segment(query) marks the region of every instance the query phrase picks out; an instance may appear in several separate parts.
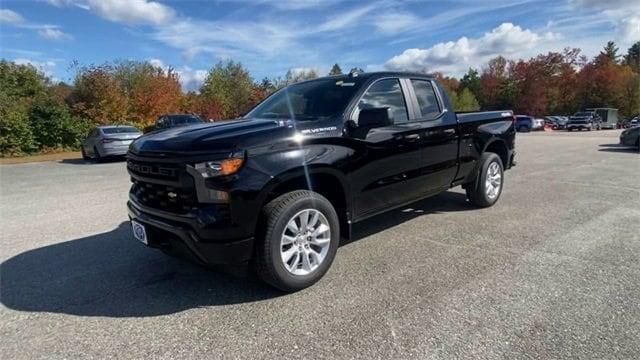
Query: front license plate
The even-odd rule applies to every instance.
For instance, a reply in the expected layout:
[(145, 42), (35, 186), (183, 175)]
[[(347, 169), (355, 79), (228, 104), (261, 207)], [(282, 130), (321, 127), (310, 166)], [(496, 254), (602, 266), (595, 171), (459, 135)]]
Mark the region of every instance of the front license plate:
[(131, 222), (133, 234), (136, 239), (147, 245), (148, 245), (148, 242), (146, 232), (144, 225), (132, 220)]

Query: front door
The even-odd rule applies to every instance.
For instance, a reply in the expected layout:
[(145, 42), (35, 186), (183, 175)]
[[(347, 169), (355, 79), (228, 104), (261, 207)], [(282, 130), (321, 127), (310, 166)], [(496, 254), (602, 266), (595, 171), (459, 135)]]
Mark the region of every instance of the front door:
[(423, 128), (417, 123), (409, 121), (414, 116), (407, 104), (405, 96), (406, 88), (406, 83), (397, 78), (384, 78), (376, 81), (368, 88), (361, 98), (351, 119), (357, 121), (359, 110), (366, 108), (389, 108), (393, 121), (392, 125), (371, 129), (357, 140), (363, 148), (360, 152), (364, 156), (355, 163), (356, 168), (351, 175), (352, 188), (354, 192), (354, 210), (356, 219), (405, 202), (419, 192), (422, 185), (418, 179), (418, 169), (421, 153), (420, 142), (423, 135)]

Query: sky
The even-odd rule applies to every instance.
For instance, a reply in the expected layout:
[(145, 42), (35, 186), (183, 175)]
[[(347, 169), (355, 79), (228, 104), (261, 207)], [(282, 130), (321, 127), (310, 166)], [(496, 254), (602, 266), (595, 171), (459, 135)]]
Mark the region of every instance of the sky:
[(72, 81), (73, 75), (70, 64), (75, 61), (83, 65), (98, 64), (119, 59), (146, 60), (157, 66), (174, 68), (186, 90), (197, 89), (211, 67), (220, 61), (235, 60), (246, 66), (255, 79), (283, 76), (289, 70), (314, 69), (324, 75), (336, 61), (346, 71), (353, 67), (360, 67), (366, 71), (395, 70), (439, 71), (452, 76), (460, 76), (470, 67), (480, 68), (491, 58), (501, 54), (510, 59), (527, 58), (550, 51), (559, 51), (566, 47), (580, 47), (587, 56), (596, 55), (608, 40), (616, 41), (623, 54), (633, 42), (640, 40), (640, 1), (628, 0), (483, 1), (463, 0), (448, 1), (262, 0), (172, 1), (161, 0), (1, 0), (0, 5), (0, 57), (20, 63), (31, 63), (56, 81)]

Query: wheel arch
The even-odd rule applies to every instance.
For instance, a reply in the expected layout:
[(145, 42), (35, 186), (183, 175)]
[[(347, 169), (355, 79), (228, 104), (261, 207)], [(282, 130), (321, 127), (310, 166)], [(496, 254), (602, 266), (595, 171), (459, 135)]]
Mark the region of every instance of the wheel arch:
[(505, 169), (509, 168), (509, 153), (507, 145), (505, 141), (501, 139), (494, 139), (487, 143), (482, 153), (489, 152), (496, 153), (500, 158), (503, 164), (503, 168)]
[[(297, 190), (309, 190), (320, 194), (329, 200), (334, 207), (340, 220), (341, 235), (345, 236), (349, 236), (349, 222), (351, 214), (351, 198), (346, 176), (340, 171), (330, 166), (322, 165), (309, 165), (295, 168), (286, 171), (273, 177), (271, 181), (266, 185), (259, 202), (260, 208), (264, 207), (267, 203), (279, 196), (286, 193)], [(256, 225), (260, 227), (260, 222)]]

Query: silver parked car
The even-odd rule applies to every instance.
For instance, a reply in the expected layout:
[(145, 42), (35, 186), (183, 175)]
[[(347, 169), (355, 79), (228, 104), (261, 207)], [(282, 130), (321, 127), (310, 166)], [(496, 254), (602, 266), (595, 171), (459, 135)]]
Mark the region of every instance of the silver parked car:
[(82, 145), (82, 155), (85, 160), (93, 159), (98, 161), (105, 157), (114, 156), (121, 156), (126, 155), (128, 149), (131, 142), (142, 135), (142, 132), (133, 126), (116, 125), (114, 126), (100, 126), (95, 128), (90, 132), (88, 137)]

